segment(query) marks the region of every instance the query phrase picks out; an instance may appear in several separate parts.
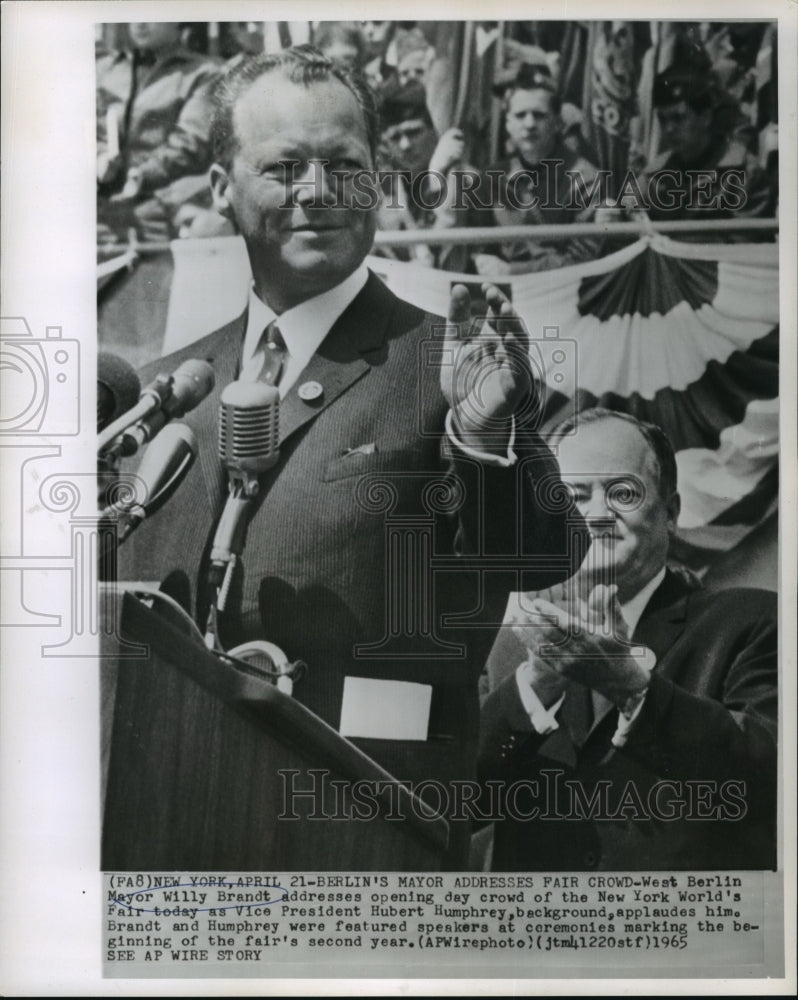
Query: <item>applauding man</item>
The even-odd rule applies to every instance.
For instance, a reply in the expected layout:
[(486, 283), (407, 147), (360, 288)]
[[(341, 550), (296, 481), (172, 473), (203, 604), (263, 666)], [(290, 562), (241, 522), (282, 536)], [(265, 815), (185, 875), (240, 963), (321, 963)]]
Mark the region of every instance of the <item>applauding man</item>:
[(777, 677), (775, 594), (739, 589), (708, 593), (693, 578), (665, 566), (679, 508), (674, 453), (660, 429), (622, 414), (596, 409), (554, 430), (561, 470), (590, 529), (592, 544), (576, 576), (545, 594), (521, 594), (488, 662), (491, 692), (483, 705), (480, 759), (483, 780), (501, 791), (492, 862), (495, 870), (580, 870), (769, 868), (775, 863), (775, 820)]

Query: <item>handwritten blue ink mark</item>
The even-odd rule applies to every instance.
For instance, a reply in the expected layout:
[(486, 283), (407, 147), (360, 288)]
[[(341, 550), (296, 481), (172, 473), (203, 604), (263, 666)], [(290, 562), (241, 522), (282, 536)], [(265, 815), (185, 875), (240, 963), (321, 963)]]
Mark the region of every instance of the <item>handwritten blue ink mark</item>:
[[(247, 909), (254, 906), (266, 906), (289, 901), (291, 892), (284, 887), (277, 885), (262, 886), (258, 891), (268, 894), (272, 890), (280, 890), (284, 895), (277, 899), (261, 899), (246, 903), (231, 901), (218, 902), (212, 907), (198, 907), (190, 905), (194, 900), (190, 898), (164, 898), (164, 902), (178, 907), (178, 912), (181, 916), (184, 908), (195, 913), (219, 909), (230, 909), (234, 908)], [(142, 913), (164, 913), (164, 907), (146, 908), (131, 902), (137, 896), (161, 892), (177, 895), (177, 890), (188, 889), (191, 893), (183, 892), (184, 897), (191, 895), (196, 898), (198, 886), (192, 883), (178, 883), (180, 884), (161, 887), (144, 888), (112, 897), (114, 903)], [(230, 882), (217, 882), (210, 886), (206, 885), (198, 887), (202, 889), (240, 889), (240, 886)]]

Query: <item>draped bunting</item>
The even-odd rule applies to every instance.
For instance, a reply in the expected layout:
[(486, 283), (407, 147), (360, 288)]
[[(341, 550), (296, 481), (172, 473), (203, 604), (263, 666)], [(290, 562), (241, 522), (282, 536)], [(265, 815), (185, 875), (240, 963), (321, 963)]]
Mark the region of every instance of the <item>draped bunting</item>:
[[(697, 570), (704, 570), (716, 555), (737, 544), (776, 509), (778, 490), (778, 248), (775, 244), (686, 246), (656, 234), (603, 259), (554, 271), (501, 279), (533, 337), (533, 359), (543, 370), (547, 385), (542, 421), (546, 427), (569, 412), (597, 405), (625, 412), (661, 425), (676, 449), (682, 508), (674, 554)], [(451, 284), (461, 280), (473, 286), (473, 276), (447, 274), (375, 259), (371, 264), (400, 295), (433, 312), (445, 313)]]
[(647, 247), (642, 253), (616, 271), (584, 279), (580, 282), (578, 308), (581, 315), (592, 315), (605, 322), (614, 315), (625, 316), (639, 315), (646, 318), (656, 313), (665, 315), (683, 300), (695, 309), (713, 300), (717, 291), (717, 262), (697, 261), (688, 263), (653, 252)]

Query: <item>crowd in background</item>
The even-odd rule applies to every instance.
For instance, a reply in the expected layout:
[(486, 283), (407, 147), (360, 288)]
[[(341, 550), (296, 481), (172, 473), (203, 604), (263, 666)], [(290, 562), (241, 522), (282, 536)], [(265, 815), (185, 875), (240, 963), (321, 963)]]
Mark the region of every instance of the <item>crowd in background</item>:
[[(98, 246), (118, 246), (133, 228), (139, 241), (161, 243), (174, 238), (217, 235), (233, 232), (212, 207), (206, 176), (212, 155), (209, 132), (214, 86), (229, 66), (262, 51), (309, 42), (348, 69), (363, 73), (378, 96), (382, 116), (378, 167), (385, 175), (380, 190), (379, 229), (425, 230), (521, 224), (530, 228), (530, 239), (447, 246), (422, 242), (402, 248), (381, 247), (381, 252), (434, 267), (494, 276), (545, 270), (597, 256), (618, 245), (591, 235), (565, 240), (534, 237), (534, 226), (635, 219), (723, 219), (776, 216), (778, 199), (776, 24), (761, 22), (369, 22), (156, 24), (104, 25), (97, 39)], [(700, 239), (730, 239), (732, 234), (714, 234)]]

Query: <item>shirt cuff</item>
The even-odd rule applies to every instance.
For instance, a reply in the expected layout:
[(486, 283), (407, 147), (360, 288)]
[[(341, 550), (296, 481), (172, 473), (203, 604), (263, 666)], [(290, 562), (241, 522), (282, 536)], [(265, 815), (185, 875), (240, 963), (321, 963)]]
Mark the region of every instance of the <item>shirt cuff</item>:
[(522, 679), (521, 675), (524, 664), (522, 663), (517, 669), (515, 674), (516, 684), (522, 704), (528, 715), (534, 729), (540, 735), (546, 735), (558, 729), (559, 725), (555, 717), (565, 698), (564, 694), (548, 710), (543, 704), (532, 687)]
[[(611, 741), (613, 746), (620, 749), (626, 744), (630, 730), (641, 712), (645, 703), (648, 687), (629, 698), (619, 713), (618, 723)], [(650, 674), (656, 665), (656, 655), (646, 647), (643, 664)]]
[(505, 468), (511, 467), (516, 464), (517, 457), (514, 451), (515, 435), (516, 437), (515, 419), (511, 417), (511, 428), (507, 451), (507, 456), (498, 455), (477, 450), (464, 445), (458, 438), (454, 430), (453, 413), (450, 408), (446, 416), (445, 429), (450, 442), (456, 446), (458, 450), (468, 456), (476, 459), (484, 464)]

